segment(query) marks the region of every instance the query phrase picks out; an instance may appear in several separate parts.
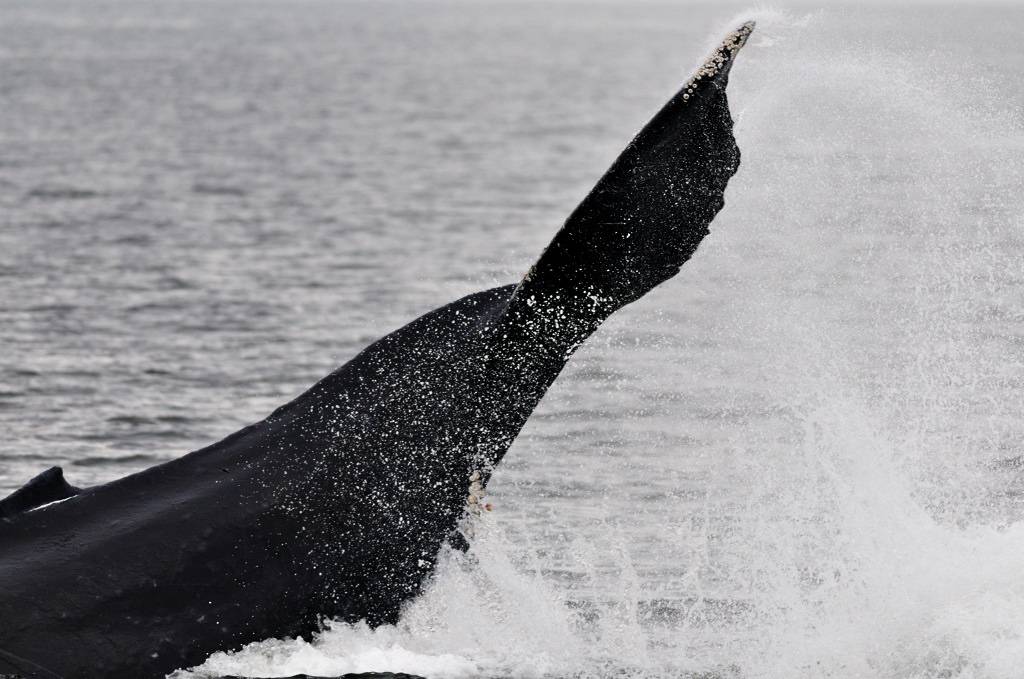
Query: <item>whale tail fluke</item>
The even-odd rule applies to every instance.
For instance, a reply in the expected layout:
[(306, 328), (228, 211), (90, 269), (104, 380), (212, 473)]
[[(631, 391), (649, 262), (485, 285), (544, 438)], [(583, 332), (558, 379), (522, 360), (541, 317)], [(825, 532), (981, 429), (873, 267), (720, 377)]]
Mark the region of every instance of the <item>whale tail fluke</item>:
[(637, 299), (678, 272), (708, 233), (708, 225), (724, 204), (724, 188), (739, 166), (739, 151), (732, 133), (733, 126), (725, 91), (733, 61), (755, 26), (749, 21), (730, 33), (676, 94), (638, 134), (572, 214), (516, 289), (506, 309), (507, 327), (524, 328), (525, 332), (544, 335), (572, 350), (613, 311)]

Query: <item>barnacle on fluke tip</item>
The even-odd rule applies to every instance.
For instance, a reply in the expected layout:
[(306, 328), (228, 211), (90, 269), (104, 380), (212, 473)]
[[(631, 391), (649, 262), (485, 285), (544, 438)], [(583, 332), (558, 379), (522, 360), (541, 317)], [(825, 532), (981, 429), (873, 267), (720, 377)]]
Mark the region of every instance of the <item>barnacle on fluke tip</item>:
[(721, 70), (730, 68), (736, 54), (746, 43), (755, 26), (755, 22), (749, 20), (725, 37), (713, 53), (707, 58), (703, 64), (690, 78), (684, 87), (684, 99), (688, 99), (701, 79), (713, 79)]

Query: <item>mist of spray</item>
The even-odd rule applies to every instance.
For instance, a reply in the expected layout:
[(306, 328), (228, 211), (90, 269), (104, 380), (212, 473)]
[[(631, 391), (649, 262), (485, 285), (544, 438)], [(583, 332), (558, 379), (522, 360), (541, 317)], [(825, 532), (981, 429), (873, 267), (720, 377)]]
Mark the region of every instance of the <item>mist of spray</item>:
[[(313, 641), (270, 640), (233, 655), (218, 654), (194, 674), (235, 672), (271, 676), (389, 670), (441, 677), (665, 677), (687, 672), (769, 679), (883, 677), (1011, 679), (1024, 667), (1024, 530), (1018, 456), (1024, 453), (1024, 360), (1019, 343), (1024, 321), (1024, 211), (1021, 121), (974, 65), (938, 56), (895, 29), (884, 42), (855, 42), (858, 16), (752, 13), (759, 25), (733, 73), (730, 94), (744, 161), (711, 237), (691, 264), (694, 280), (713, 281), (698, 294), (723, 309), (677, 346), (693, 373), (733, 395), (734, 419), (708, 419), (706, 456), (675, 462), (698, 470), (703, 489), (657, 496), (657, 509), (626, 513), (615, 503), (591, 502), (584, 520), (601, 528), (557, 541), (532, 539), (523, 526), (553, 521), (553, 532), (571, 533), (578, 499), (565, 498), (562, 514), (537, 518), (529, 507), (484, 518), (471, 553), (446, 553), (426, 594), (411, 604), (398, 627), (332, 624)], [(582, 362), (616, 344), (630, 329), (614, 321)], [(673, 314), (671, 295), (658, 293), (640, 315)], [(503, 485), (500, 469), (491, 488), (515, 506), (516, 484)], [(670, 576), (650, 576), (650, 551), (670, 565)], [(682, 473), (667, 466), (658, 472), (670, 480)], [(549, 398), (571, 399), (572, 384)]]

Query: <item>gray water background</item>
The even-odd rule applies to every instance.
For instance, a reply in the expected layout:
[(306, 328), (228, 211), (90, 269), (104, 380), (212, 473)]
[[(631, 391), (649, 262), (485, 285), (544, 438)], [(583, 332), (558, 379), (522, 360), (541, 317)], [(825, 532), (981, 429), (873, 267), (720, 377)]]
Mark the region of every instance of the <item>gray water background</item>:
[[(385, 333), (461, 295), (517, 279), (633, 134), (680, 84), (736, 8), (711, 5), (384, 2), (5, 3), (0, 3), (0, 491), (11, 490), (49, 465), (62, 465), (73, 485), (101, 483), (201, 447), (261, 418)], [(490, 489), (509, 559), (537, 575), (599, 646), (611, 638), (599, 621), (612, 619), (626, 641), (592, 667), (608, 675), (638, 667), (649, 673), (724, 667), (758, 677), (767, 629), (829, 602), (820, 585), (831, 574), (880, 557), (850, 550), (848, 521), (864, 508), (836, 499), (900, 479), (863, 513), (869, 531), (902, 535), (886, 522), (894, 507), (914, 506), (944, 531), (1013, 530), (1023, 513), (1024, 235), (1021, 188), (1024, 10), (1008, 6), (838, 8), (768, 17), (736, 66), (730, 90), (744, 162), (709, 238), (679, 276), (615, 317), (575, 357), (509, 453)], [(942, 651), (878, 661), (878, 643), (859, 655), (877, 676), (1002, 675), (968, 646), (922, 633), (912, 639)], [(861, 676), (827, 649), (816, 661), (798, 660), (775, 638), (777, 676), (797, 676), (823, 658), (835, 676)], [(802, 648), (823, 628), (820, 621), (793, 635)], [(870, 578), (842, 595), (871, 599)], [(867, 459), (861, 478), (846, 463)], [(913, 617), (927, 631), (937, 615)]]

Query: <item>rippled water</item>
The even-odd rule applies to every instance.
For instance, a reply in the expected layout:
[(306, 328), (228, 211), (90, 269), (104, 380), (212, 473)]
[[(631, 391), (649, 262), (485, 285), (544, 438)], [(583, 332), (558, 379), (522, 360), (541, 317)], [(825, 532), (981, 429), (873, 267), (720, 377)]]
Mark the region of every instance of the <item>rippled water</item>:
[[(729, 90), (744, 161), (706, 243), (678, 277), (611, 319), (572, 361), (508, 455), (489, 489), (496, 505), (471, 556), (452, 555), (398, 628), (333, 627), (315, 642), (274, 642), (210, 662), (208, 669), (278, 675), (391, 669), (437, 676), (666, 677), (689, 671), (765, 679), (883, 677), (1016, 678), (1024, 659), (1024, 345), (1024, 51), (1018, 46), (1024, 9), (1006, 7), (753, 12), (760, 28), (738, 61)], [(621, 148), (685, 77), (738, 7), (589, 4), (271, 3), (0, 3), (0, 489), (8, 491), (48, 465), (60, 464), (77, 486), (103, 482), (202, 446), (262, 417), (381, 335), (434, 307), (471, 291), (517, 279)]]

